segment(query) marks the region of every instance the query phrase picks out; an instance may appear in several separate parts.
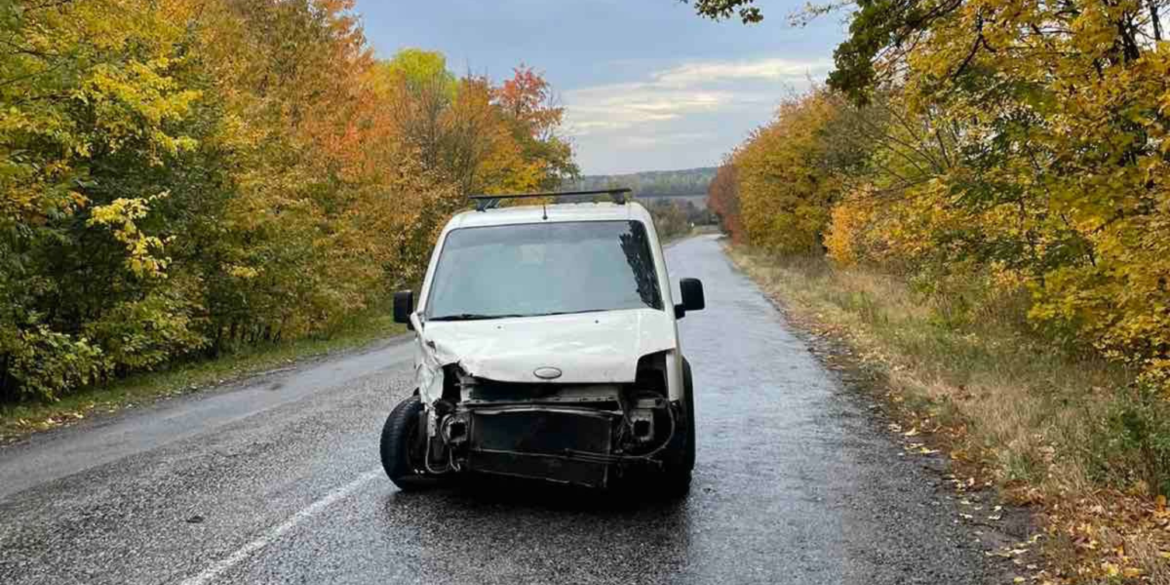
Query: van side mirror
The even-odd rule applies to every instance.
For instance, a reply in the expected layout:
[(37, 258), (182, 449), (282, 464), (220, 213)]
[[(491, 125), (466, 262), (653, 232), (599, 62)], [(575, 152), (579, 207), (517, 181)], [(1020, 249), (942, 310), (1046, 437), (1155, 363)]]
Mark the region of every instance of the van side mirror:
[(393, 296), (393, 318), (395, 323), (403, 323), (407, 325), (408, 329), (413, 330), (413, 326), (410, 320), (410, 317), (414, 309), (413, 291), (410, 290), (396, 291)]
[(675, 306), (675, 312), (676, 318), (681, 318), (685, 316), (686, 312), (702, 310), (705, 308), (705, 297), (702, 284), (699, 279), (691, 278), (684, 278), (680, 280), (680, 290), (682, 303)]

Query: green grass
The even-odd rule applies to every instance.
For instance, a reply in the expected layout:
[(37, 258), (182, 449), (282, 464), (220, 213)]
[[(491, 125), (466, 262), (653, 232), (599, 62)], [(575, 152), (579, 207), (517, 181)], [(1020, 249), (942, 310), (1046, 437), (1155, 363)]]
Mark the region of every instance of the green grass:
[(387, 310), (364, 312), (330, 335), (281, 343), (269, 343), (247, 346), (215, 359), (175, 364), (164, 370), (138, 374), (103, 385), (85, 389), (52, 403), (36, 402), (0, 405), (0, 443), (11, 442), (35, 432), (52, 428), (96, 415), (112, 412), (168, 397), (191, 393), (263, 372), (289, 366), (299, 361), (368, 345), (374, 342), (406, 331), (404, 326), (393, 322)]

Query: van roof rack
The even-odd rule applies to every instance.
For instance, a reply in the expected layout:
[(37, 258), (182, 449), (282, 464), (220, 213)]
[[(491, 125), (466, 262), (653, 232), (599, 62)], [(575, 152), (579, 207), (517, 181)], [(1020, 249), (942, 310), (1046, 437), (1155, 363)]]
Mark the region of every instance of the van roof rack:
[(575, 191), (543, 192), (536, 193), (489, 195), (473, 195), (468, 198), (476, 203), (476, 211), (482, 212), (497, 207), (502, 199), (540, 198), (545, 197), (585, 196), (609, 194), (614, 203), (621, 205), (626, 203), (628, 194), (633, 191), (629, 188), (615, 188), (610, 189)]

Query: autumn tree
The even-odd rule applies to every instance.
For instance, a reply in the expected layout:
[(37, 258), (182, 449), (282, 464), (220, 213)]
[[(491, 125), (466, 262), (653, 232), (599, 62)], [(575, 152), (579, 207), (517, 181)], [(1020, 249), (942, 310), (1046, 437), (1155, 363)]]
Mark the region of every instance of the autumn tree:
[(730, 236), (733, 242), (745, 243), (745, 236), (743, 230), (739, 198), (736, 168), (733, 161), (733, 156), (729, 156), (719, 168), (709, 187), (708, 194), (708, 205), (718, 218), (721, 229)]
[(757, 130), (736, 151), (730, 160), (735, 168), (736, 199), (746, 238), (754, 245), (781, 252), (802, 253), (821, 251), (831, 208), (842, 196), (848, 187), (851, 173), (865, 162), (866, 152), (848, 137), (846, 105), (838, 96), (824, 89), (816, 89), (807, 95), (786, 100), (778, 109), (773, 121)]
[(936, 200), (999, 237), (969, 240), (960, 250), (971, 256), (1006, 264), (1027, 276), (1036, 296), (1032, 318), (1073, 328), (1109, 355), (1146, 366), (1150, 379), (1166, 381), (1170, 321), (1159, 308), (1170, 302), (1166, 239), (1156, 234), (1166, 226), (1170, 193), (1163, 178), (1167, 175), (1167, 75), (1170, 65), (1163, 42), (1164, 2), (1091, 3), (1073, 11), (1060, 5), (983, 2), (924, 3), (897, 10), (883, 6), (864, 6), (854, 22), (880, 21), (887, 32), (865, 40), (859, 27), (850, 37), (857, 47), (851, 62), (838, 61), (837, 85), (859, 97), (894, 79), (903, 86), (908, 115), (936, 112), (938, 120), (963, 127), (954, 151), (963, 155), (957, 166), (938, 178), (947, 191)]
[[(181, 82), (190, 68), (185, 53), (186, 31), (168, 16), (193, 16), (193, 7), (183, 1), (159, 2), (146, 9), (135, 2), (111, 0), (47, 5), (5, 3), (0, 9), (0, 105), (0, 319), (0, 391), (51, 395), (61, 388), (88, 383), (119, 367), (156, 363), (160, 355), (181, 352), (200, 345), (192, 324), (199, 317), (184, 292), (193, 282), (164, 278), (170, 263), (165, 235), (151, 222), (151, 212), (171, 196), (167, 182), (158, 180), (167, 161), (187, 155), (197, 147), (196, 108), (201, 92)], [(131, 332), (117, 331), (117, 323), (127, 316), (138, 317), (145, 326)]]
[[(1170, 249), (1164, 236), (1170, 213), (1168, 114), (1170, 55), (1166, 50), (1166, 1), (1150, 0), (1070, 4), (993, 0), (930, 0), (907, 2), (859, 2), (849, 17), (849, 36), (837, 49), (828, 85), (858, 107), (876, 105), (887, 124), (868, 159), (873, 174), (849, 189), (843, 207), (834, 211), (828, 246), (837, 258), (928, 270), (934, 275), (1002, 273), (1032, 290), (1032, 322), (1142, 369), (1146, 380), (1162, 386), (1170, 382), (1170, 314), (1161, 309), (1170, 304)], [(749, 22), (759, 17), (748, 0), (717, 0), (695, 4), (703, 15), (726, 18), (743, 9)], [(745, 206), (745, 225), (759, 222)]]
[[(115, 0), (0, 4), (0, 371), (0, 398), (51, 398), (95, 381), (226, 351), (240, 345), (327, 334), (368, 307), (380, 305), (392, 287), (412, 285), (422, 272), (436, 231), (470, 191), (533, 187), (565, 164), (564, 153), (548, 146), (560, 121), (535, 110), (509, 109), (496, 102), (501, 89), (484, 77), (454, 77), (440, 54), (412, 50), (381, 64), (374, 58), (348, 0), (245, 1), (241, 0), (168, 0), (146, 3)], [(539, 133), (526, 132), (541, 148), (519, 140), (539, 117), (544, 123)], [(550, 91), (536, 75), (532, 91)]]
[(576, 177), (580, 171), (573, 160), (573, 151), (570, 143), (557, 133), (564, 119), (564, 108), (559, 105), (551, 86), (544, 78), (530, 67), (522, 65), (515, 69), (513, 77), (504, 81), (495, 91), (494, 100), (503, 111), (512, 128), (513, 137), (520, 145), (526, 159), (543, 161), (543, 168), (539, 169), (538, 187), (547, 190), (553, 189), (564, 181)]

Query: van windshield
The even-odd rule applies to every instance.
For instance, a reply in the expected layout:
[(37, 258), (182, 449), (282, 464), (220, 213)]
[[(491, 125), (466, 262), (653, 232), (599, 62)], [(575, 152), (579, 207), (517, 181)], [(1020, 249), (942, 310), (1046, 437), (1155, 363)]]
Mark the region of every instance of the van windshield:
[(470, 320), (644, 308), (662, 309), (662, 300), (645, 226), (638, 221), (594, 221), (506, 225), (457, 229), (450, 232), (444, 243), (432, 282), (426, 315), (429, 320)]

